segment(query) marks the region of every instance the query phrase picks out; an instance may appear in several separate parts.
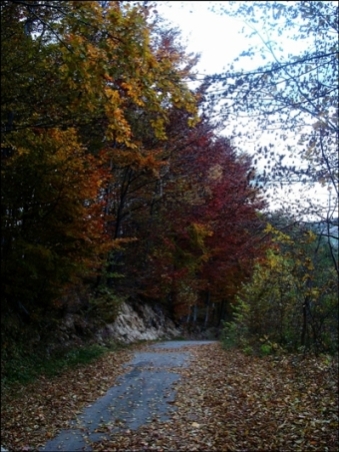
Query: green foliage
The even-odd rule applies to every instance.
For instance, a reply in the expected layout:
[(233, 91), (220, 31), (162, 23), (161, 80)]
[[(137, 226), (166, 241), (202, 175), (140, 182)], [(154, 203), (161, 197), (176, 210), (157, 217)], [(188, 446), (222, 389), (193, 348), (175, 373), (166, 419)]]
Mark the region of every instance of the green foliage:
[(334, 352), (338, 344), (338, 327), (337, 318), (338, 310), (337, 287), (334, 270), (326, 248), (320, 244), (313, 232), (305, 233), (301, 231), (294, 238), (274, 229), (269, 225), (266, 231), (272, 235), (272, 247), (267, 252), (265, 259), (257, 263), (251, 281), (243, 286), (236, 298), (233, 321), (225, 324), (222, 338), (225, 346), (237, 346), (242, 348), (251, 345), (262, 355), (280, 352), (284, 350), (312, 350), (316, 352)]
[(223, 322), (223, 328), (221, 336), (221, 340), (225, 349), (233, 348), (239, 346), (243, 346), (247, 344), (246, 338), (248, 335), (247, 319), (249, 312), (250, 306), (246, 303), (243, 300), (239, 299), (239, 303), (233, 306), (233, 321), (227, 322)]
[(95, 315), (99, 317), (99, 319), (106, 323), (113, 323), (117, 316), (119, 312), (119, 308), (122, 302), (125, 300), (124, 297), (117, 295), (114, 289), (102, 284), (97, 290), (95, 296), (92, 296), (90, 300), (90, 311), (94, 310), (93, 311)]
[(242, 348), (242, 352), (246, 355), (251, 356), (253, 353), (253, 348), (249, 345), (247, 345)]
[(113, 323), (117, 316), (122, 302), (126, 300), (126, 296), (118, 293), (117, 288), (119, 281), (124, 280), (124, 275), (120, 272), (113, 270), (119, 268), (119, 265), (115, 256), (114, 253), (110, 253), (108, 261), (109, 262), (101, 272), (98, 282), (97, 287), (93, 290), (89, 300), (89, 306), (87, 314), (96, 316), (100, 322), (109, 323)]
[(272, 348), (271, 344), (263, 344), (262, 346), (261, 344), (260, 351), (263, 356), (265, 356), (271, 354), (272, 350)]

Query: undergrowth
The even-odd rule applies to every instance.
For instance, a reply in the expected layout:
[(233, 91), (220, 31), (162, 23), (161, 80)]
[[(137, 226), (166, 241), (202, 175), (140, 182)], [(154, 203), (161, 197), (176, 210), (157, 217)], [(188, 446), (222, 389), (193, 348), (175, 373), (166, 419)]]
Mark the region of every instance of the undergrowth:
[(9, 385), (16, 384), (29, 384), (42, 374), (51, 377), (56, 376), (68, 369), (81, 365), (85, 365), (92, 362), (97, 359), (105, 353), (122, 348), (123, 346), (112, 342), (109, 346), (103, 346), (96, 344), (84, 345), (80, 347), (76, 347), (65, 349), (60, 349), (47, 356), (43, 350), (37, 350), (29, 353), (23, 348), (18, 351), (14, 357), (1, 357), (1, 389)]

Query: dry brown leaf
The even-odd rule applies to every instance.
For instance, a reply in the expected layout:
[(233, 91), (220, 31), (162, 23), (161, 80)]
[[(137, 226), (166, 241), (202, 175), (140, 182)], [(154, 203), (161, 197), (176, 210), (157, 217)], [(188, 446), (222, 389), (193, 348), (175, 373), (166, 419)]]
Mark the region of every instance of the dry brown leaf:
[[(329, 452), (338, 450), (338, 396), (337, 367), (320, 357), (301, 360), (285, 357), (278, 361), (269, 358), (261, 359), (244, 355), (236, 351), (224, 351), (219, 344), (189, 347), (192, 358), (189, 369), (174, 370), (181, 374), (181, 379), (175, 386), (177, 392), (174, 404), (176, 408), (168, 421), (162, 422), (155, 418), (136, 431), (122, 428), (121, 433), (111, 434), (109, 440), (91, 445), (93, 452), (113, 451), (172, 451), (259, 451), (314, 451), (325, 450)], [(74, 416), (87, 404), (96, 400), (100, 393), (113, 385), (117, 376), (129, 370), (121, 366), (131, 358), (131, 352), (120, 352), (104, 357), (90, 366), (72, 371), (52, 380), (42, 379), (30, 388), (17, 388), (19, 396), (15, 398), (14, 393), (8, 394), (3, 401), (2, 424), (2, 439), (4, 445), (12, 446), (15, 451), (26, 447), (34, 447), (45, 442), (61, 428), (67, 428), (70, 409)]]

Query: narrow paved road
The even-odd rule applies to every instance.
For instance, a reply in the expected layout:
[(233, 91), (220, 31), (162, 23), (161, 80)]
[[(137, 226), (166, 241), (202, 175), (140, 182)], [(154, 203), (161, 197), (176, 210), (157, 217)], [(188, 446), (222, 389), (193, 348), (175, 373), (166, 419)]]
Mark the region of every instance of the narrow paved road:
[(130, 370), (118, 379), (117, 384), (109, 389), (104, 396), (88, 407), (78, 416), (77, 420), (72, 422), (68, 430), (63, 430), (53, 439), (47, 442), (40, 452), (49, 452), (62, 451), (71, 452), (92, 450), (88, 442), (97, 442), (107, 438), (107, 433), (100, 433), (100, 426), (107, 424), (113, 426), (110, 433), (114, 433), (124, 429), (135, 430), (156, 417), (162, 420), (167, 420), (171, 410), (175, 409), (171, 403), (175, 398), (175, 390), (174, 385), (181, 376), (175, 372), (175, 368), (188, 367), (190, 359), (190, 352), (181, 348), (188, 346), (207, 344), (215, 341), (169, 341), (151, 345), (148, 351), (136, 352), (132, 361), (126, 365)]

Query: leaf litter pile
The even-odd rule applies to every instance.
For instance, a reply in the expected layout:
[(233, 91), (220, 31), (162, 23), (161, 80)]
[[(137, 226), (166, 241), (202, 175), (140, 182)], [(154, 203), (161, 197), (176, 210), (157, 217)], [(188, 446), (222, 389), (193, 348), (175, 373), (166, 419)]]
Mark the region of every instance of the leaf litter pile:
[[(170, 404), (175, 410), (170, 412), (168, 421), (161, 421), (156, 418), (137, 430), (121, 429), (119, 433), (110, 434), (107, 441), (91, 444), (93, 452), (114, 451), (267, 451), (287, 450), (306, 451), (338, 451), (338, 402), (337, 363), (325, 357), (310, 357), (303, 359), (297, 356), (260, 358), (245, 355), (238, 351), (224, 351), (219, 343), (200, 346), (187, 347), (191, 354), (190, 367), (170, 370), (182, 375), (176, 386), (176, 400)], [(129, 370), (120, 366), (131, 358), (131, 352), (121, 351), (104, 356), (93, 364), (73, 370), (51, 380), (41, 379), (30, 387), (23, 388), (15, 399), (10, 393), (3, 401), (4, 410), (2, 414), (2, 442), (13, 450), (33, 450), (55, 435), (58, 430), (69, 427), (67, 421), (76, 416), (85, 405), (94, 401), (113, 385), (117, 376)], [(169, 349), (160, 353), (172, 353)]]

